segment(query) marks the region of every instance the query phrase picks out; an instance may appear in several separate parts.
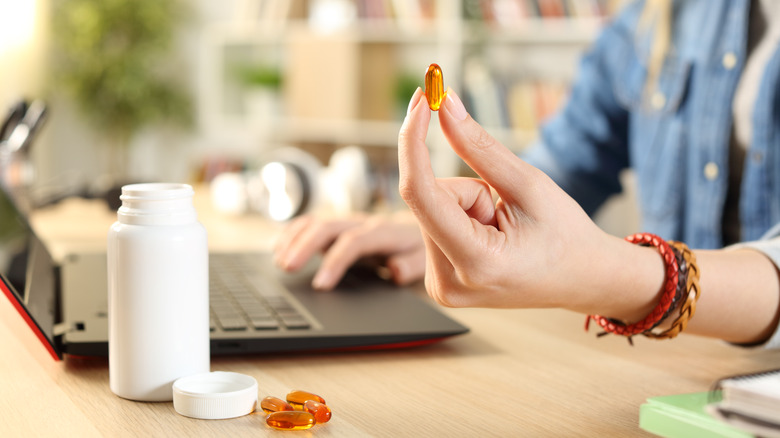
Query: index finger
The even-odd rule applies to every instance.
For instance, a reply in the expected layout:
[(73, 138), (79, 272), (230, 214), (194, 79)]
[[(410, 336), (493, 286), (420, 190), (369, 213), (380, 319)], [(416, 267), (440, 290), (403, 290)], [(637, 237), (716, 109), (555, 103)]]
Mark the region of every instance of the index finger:
[(401, 129), (398, 145), (399, 177), (399, 188), (401, 196), (415, 215), (423, 229), (448, 256), (457, 255), (459, 247), (458, 243), (463, 237), (464, 231), (473, 229), (471, 220), (463, 210), (456, 199), (438, 185), (430, 164), (430, 159), (425, 141), (430, 119), (430, 111), (419, 87), (410, 101), (410, 110)]
[(474, 120), (470, 117), (456, 93), (449, 88), (440, 110), (439, 121), (443, 132), (453, 150), (484, 180), (494, 188), (501, 197), (506, 200), (512, 199), (525, 204), (532, 201), (524, 196), (527, 191), (518, 191), (517, 187), (533, 187), (534, 168), (525, 162), (495, 139)]

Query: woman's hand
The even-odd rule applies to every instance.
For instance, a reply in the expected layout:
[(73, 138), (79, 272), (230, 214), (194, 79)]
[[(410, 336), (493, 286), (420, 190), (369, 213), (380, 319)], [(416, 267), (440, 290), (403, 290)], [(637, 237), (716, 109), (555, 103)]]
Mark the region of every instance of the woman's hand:
[(282, 232), (275, 246), (275, 260), (278, 266), (288, 271), (295, 271), (303, 266), (316, 254), (323, 253), (323, 260), (313, 280), (313, 287), (324, 290), (332, 289), (339, 281), (349, 267), (363, 257), (377, 255), (386, 257), (384, 262), (393, 281), (398, 284), (406, 284), (422, 279), (424, 273), (425, 251), (419, 227), (413, 215), (406, 212), (400, 212), (390, 216), (360, 214), (336, 219), (319, 217), (310, 215), (297, 218)]
[[(469, 116), (456, 94), (450, 89), (439, 113), (440, 125), (451, 147), (482, 179), (438, 179), (434, 177), (425, 143), (431, 113), (419, 88), (410, 102), (409, 111), (399, 136), (400, 194), (417, 218), (422, 229), (427, 252), (425, 282), (429, 294), (441, 304), (449, 306), (518, 307), (563, 307), (588, 313), (602, 312), (615, 317), (639, 315), (659, 290), (663, 279), (663, 267), (660, 257), (651, 250), (629, 244), (600, 230), (574, 200), (566, 194), (542, 172), (526, 163), (490, 136)], [(633, 297), (606, 295), (616, 287), (610, 283), (622, 278), (620, 270), (626, 267), (625, 260), (637, 261), (641, 259), (648, 263), (648, 272), (639, 274), (636, 281), (648, 281), (651, 295), (640, 301)], [(499, 197), (494, 203), (491, 188)]]

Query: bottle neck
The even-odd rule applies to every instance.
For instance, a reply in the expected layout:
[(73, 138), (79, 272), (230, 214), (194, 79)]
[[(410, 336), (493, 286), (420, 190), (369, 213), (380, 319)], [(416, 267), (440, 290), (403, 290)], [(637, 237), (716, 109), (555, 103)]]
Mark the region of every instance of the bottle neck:
[(197, 222), (197, 215), (192, 202), (194, 192), (191, 186), (185, 184), (163, 183), (150, 183), (148, 184), (133, 184), (122, 187), (122, 193), (120, 197), (122, 204), (117, 213), (118, 221), (123, 224), (140, 225), (183, 225)]

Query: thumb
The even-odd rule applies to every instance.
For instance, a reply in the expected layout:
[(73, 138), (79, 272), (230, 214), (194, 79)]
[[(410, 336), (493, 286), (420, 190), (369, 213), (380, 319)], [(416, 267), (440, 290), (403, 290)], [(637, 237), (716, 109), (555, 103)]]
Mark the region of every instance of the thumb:
[(523, 190), (518, 190), (518, 187), (527, 187), (533, 182), (531, 176), (537, 170), (532, 166), (526, 163), (499, 142), (487, 132), (468, 114), (459, 97), (452, 89), (448, 89), (446, 96), (439, 112), (439, 121), (443, 132), (453, 150), (484, 180), (505, 200), (511, 199), (522, 201), (518, 197), (522, 195)]

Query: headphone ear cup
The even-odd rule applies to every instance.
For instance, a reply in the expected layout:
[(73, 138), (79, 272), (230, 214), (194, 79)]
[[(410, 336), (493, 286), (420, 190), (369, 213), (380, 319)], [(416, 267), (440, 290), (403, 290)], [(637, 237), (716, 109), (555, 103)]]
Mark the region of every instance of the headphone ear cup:
[(250, 208), (261, 213), (271, 219), (278, 221), (284, 221), (313, 210), (321, 203), (321, 190), (320, 183), (323, 166), (314, 156), (298, 148), (288, 147), (273, 151), (263, 167), (248, 180), (248, 192)]
[(370, 207), (372, 201), (374, 184), (372, 171), (368, 157), (364, 150), (356, 146), (347, 146), (334, 152), (329, 161), (324, 177), (327, 183), (323, 184), (327, 189), (326, 194), (334, 210), (342, 212), (365, 211)]
[(374, 183), (369, 159), (364, 150), (356, 146), (349, 146), (333, 152), (327, 167), (323, 167), (314, 156), (300, 149), (291, 147), (275, 150), (258, 173), (249, 179), (247, 189), (250, 208), (274, 220), (283, 221), (305, 213), (320, 209), (343, 213), (368, 210), (373, 199)]

